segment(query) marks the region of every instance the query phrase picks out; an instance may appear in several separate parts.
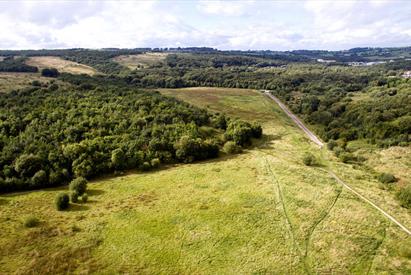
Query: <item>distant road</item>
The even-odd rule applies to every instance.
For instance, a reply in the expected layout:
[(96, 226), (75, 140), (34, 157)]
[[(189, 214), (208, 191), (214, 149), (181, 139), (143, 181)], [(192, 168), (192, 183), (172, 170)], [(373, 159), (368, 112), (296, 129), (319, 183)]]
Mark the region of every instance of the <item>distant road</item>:
[[(411, 236), (411, 230), (410, 230), (391, 215), (385, 211), (380, 207), (362, 195), (352, 187), (338, 177), (334, 172), (329, 169), (327, 172), (339, 183), (362, 200), (370, 205), (384, 215), (384, 216), (397, 225), (406, 233)], [(278, 98), (271, 94), (268, 90), (264, 90), (264, 93), (278, 104), (283, 111), (304, 131), (311, 140), (321, 148), (323, 147), (324, 143), (313, 133), (303, 124), (303, 122), (290, 111), (288, 109)]]
[(273, 95), (267, 90), (264, 90), (265, 94), (276, 102), (285, 113), (301, 128), (312, 141), (320, 147), (320, 148), (324, 146), (324, 143), (312, 132), (303, 124), (301, 120), (290, 111), (278, 98)]

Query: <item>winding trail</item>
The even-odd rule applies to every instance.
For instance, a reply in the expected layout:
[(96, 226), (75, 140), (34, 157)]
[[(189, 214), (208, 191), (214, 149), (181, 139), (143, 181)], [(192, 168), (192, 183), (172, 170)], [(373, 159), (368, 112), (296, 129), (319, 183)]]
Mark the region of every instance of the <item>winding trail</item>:
[[(398, 226), (406, 233), (411, 237), (411, 230), (409, 229), (387, 212), (377, 205), (361, 194), (352, 187), (338, 177), (332, 170), (321, 169), (327, 172), (340, 184), (359, 198), (370, 205), (381, 213), (392, 222)], [(289, 110), (277, 97), (271, 94), (268, 90), (264, 90), (264, 92), (270, 99), (274, 100), (285, 113), (292, 119), (295, 124), (301, 128), (310, 139), (312, 141), (321, 148), (323, 147), (324, 143), (312, 132), (304, 125), (302, 121)]]

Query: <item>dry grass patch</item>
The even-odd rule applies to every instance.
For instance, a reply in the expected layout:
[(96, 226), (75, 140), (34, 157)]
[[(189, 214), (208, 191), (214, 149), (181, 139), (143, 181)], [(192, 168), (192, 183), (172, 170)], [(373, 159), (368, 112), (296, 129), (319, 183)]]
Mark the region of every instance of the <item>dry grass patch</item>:
[(19, 89), (29, 86), (30, 86), (33, 81), (38, 81), (41, 83), (48, 83), (51, 79), (42, 77), (38, 74), (34, 73), (18, 73), (0, 72), (0, 93), (8, 92)]
[(143, 53), (145, 54), (129, 55), (123, 55), (113, 58), (114, 61), (132, 70), (139, 68), (144, 68), (161, 62), (165, 59), (168, 54), (169, 53)]
[(70, 61), (62, 59), (63, 58), (52, 56), (40, 56), (36, 57), (31, 57), (25, 62), (29, 65), (38, 67), (39, 69), (46, 68), (55, 68), (61, 72), (65, 72), (75, 74), (84, 74), (93, 75), (97, 73), (95, 69), (89, 66)]

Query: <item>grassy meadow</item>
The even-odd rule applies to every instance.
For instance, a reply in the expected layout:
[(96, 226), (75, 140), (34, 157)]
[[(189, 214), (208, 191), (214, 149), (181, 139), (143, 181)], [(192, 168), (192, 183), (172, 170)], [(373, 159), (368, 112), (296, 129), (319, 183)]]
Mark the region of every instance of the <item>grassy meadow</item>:
[(150, 53), (139, 54), (133, 55), (121, 55), (114, 58), (112, 59), (116, 62), (132, 70), (136, 69), (140, 67), (147, 67), (163, 61), (166, 57), (168, 53), (158, 53), (152, 52)]
[[(289, 274), (314, 273), (341, 274), (354, 273), (411, 274), (411, 239), (382, 215), (338, 184), (326, 171), (329, 166), (344, 180), (411, 228), (411, 212), (400, 207), (391, 192), (381, 189), (370, 171), (339, 162), (328, 152), (313, 145), (273, 102), (257, 91), (240, 89), (188, 88), (184, 89), (162, 89), (161, 93), (188, 101), (192, 104), (251, 121), (256, 120), (263, 123), (264, 137), (243, 153), (210, 161), (164, 167), (160, 170), (144, 173), (131, 171), (123, 175), (96, 180), (89, 184), (89, 202), (75, 204), (67, 211), (59, 212), (54, 209), (54, 197), (64, 188), (0, 195), (0, 273), (35, 274), (53, 273), (100, 274), (126, 273), (139, 274)], [(321, 161), (320, 165), (315, 167), (306, 166), (301, 162), (305, 152), (311, 152)], [(26, 228), (23, 224), (26, 217), (36, 217), (41, 222), (36, 227)]]
[(60, 85), (66, 85), (68, 84), (57, 80), (48, 78), (47, 77), (43, 77), (38, 73), (18, 73), (0, 72), (0, 93), (11, 92), (9, 91), (21, 89), (26, 87), (31, 86), (33, 81), (37, 81), (43, 84), (49, 83), (52, 79), (53, 80)]

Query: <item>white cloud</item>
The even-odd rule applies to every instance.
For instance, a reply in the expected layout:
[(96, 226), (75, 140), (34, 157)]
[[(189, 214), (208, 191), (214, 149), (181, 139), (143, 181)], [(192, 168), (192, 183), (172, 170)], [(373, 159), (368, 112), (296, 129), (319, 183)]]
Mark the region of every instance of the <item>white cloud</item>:
[[(310, 0), (299, 6), (289, 2), (218, 1), (182, 2), (178, 4), (162, 1), (129, 1), (45, 2), (0, 2), (0, 48), (16, 49), (27, 48), (54, 48), (87, 47), (93, 48), (110, 47), (148, 47), (209, 46), (224, 49), (278, 49), (282, 50), (307, 48), (340, 49), (361, 46), (391, 46), (411, 44), (411, 2), (375, 1), (316, 1)], [(291, 17), (295, 19), (286, 20)]]
[(200, 1), (197, 6), (198, 9), (202, 12), (209, 14), (219, 15), (234, 16), (239, 16), (243, 15), (254, 1), (228, 1), (216, 0), (212, 1), (208, 0), (209, 1)]

